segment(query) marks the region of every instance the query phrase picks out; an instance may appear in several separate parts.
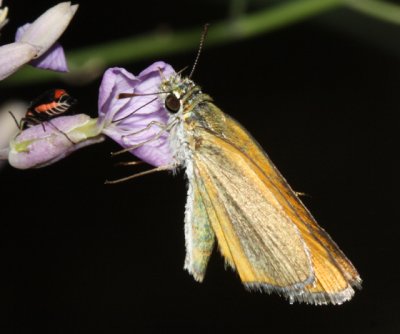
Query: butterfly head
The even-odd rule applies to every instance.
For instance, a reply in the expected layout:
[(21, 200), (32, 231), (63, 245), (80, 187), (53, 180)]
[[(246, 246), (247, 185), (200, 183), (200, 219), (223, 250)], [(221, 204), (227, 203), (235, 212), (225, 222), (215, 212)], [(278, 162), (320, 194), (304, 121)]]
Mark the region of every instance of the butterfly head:
[(197, 95), (201, 94), (201, 89), (190, 79), (186, 77), (182, 77), (178, 74), (176, 74), (167, 79), (162, 82), (161, 87), (161, 91), (167, 92), (166, 93), (163, 98), (165, 107), (171, 114), (175, 114), (179, 112), (185, 112), (186, 106), (190, 106)]

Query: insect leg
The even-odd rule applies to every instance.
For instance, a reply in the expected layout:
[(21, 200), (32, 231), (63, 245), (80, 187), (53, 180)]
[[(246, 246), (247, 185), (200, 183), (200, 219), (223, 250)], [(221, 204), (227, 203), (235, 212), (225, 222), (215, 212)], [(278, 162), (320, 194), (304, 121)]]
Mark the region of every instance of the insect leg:
[[(59, 132), (64, 135), (66, 139), (72, 143), (73, 145), (76, 144), (76, 143), (69, 138), (68, 135), (61, 130), (56, 126), (49, 120), (47, 122), (55, 129)], [(44, 124), (43, 122), (42, 124)]]
[(142, 172), (131, 175), (130, 176), (119, 179), (113, 180), (107, 180), (106, 179), (105, 184), (114, 184), (124, 182), (131, 179), (150, 174), (157, 172), (163, 171), (170, 170), (176, 167), (176, 165), (174, 164), (170, 164), (162, 166), (161, 166)]
[(162, 130), (164, 130), (166, 127), (167, 126), (163, 123), (156, 121), (151, 121), (146, 127), (142, 129), (135, 132), (131, 133), (127, 135), (122, 136), (122, 138), (127, 137), (133, 136), (143, 132), (149, 129), (154, 125), (157, 125)]
[(121, 150), (120, 151), (112, 152), (111, 155), (114, 156), (121, 154), (140, 147), (143, 146), (143, 145), (156, 140), (160, 138), (165, 132), (170, 130), (176, 123), (176, 121), (174, 121), (169, 124), (165, 126), (165, 124), (162, 128), (161, 131), (160, 131), (154, 135), (155, 136), (151, 138), (138, 144), (134, 145), (131, 146)]

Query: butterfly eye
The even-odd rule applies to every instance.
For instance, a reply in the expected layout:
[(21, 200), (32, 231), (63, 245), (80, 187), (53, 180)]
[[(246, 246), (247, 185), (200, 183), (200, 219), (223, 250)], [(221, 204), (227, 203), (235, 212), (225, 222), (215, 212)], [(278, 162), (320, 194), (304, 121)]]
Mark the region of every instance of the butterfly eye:
[(177, 113), (180, 109), (181, 105), (180, 100), (172, 93), (168, 95), (165, 100), (165, 106), (167, 110), (173, 113)]

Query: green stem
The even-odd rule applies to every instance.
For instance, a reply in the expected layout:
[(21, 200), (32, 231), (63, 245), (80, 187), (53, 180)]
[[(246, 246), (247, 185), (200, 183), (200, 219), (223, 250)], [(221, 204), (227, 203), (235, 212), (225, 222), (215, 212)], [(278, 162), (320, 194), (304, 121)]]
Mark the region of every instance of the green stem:
[(398, 5), (377, 0), (344, 0), (344, 5), (349, 7), (362, 13), (372, 16), (376, 18), (396, 24), (400, 24), (400, 6)]
[[(71, 73), (67, 75), (26, 67), (8, 79), (4, 80), (7, 86), (29, 84), (65, 78), (80, 82), (89, 77), (96, 77), (101, 74), (106, 67), (120, 65), (124, 63), (173, 54), (184, 51), (197, 48), (201, 32), (201, 27), (174, 33), (165, 33), (149, 34), (137, 37), (123, 39), (97, 46), (89, 47), (67, 53), (67, 57)], [(342, 4), (344, 0), (297, 0), (295, 1), (288, 1), (276, 7), (261, 10), (255, 13), (242, 16), (234, 21), (228, 20), (211, 24), (207, 41), (207, 46), (225, 43), (251, 37), (293, 24), (332, 9)]]

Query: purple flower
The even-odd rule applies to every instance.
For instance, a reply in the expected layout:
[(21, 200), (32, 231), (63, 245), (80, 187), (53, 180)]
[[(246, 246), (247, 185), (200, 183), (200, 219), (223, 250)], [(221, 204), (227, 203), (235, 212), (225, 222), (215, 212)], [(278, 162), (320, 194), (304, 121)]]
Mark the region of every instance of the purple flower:
[(52, 119), (51, 123), (47, 122), (29, 128), (23, 131), (10, 142), (9, 148), (1, 150), (0, 156), (7, 158), (9, 162), (13, 167), (22, 169), (42, 167), (53, 163), (65, 157), (76, 150), (89, 145), (100, 142), (105, 138), (100, 134), (100, 130), (97, 126), (97, 121), (84, 114), (79, 114), (72, 116), (62, 116)]
[(0, 46), (0, 80), (2, 80), (9, 76), (18, 70), (22, 66), (27, 63), (36, 56), (39, 50), (34, 46), (30, 44), (16, 42)]
[(63, 2), (51, 8), (44, 13), (31, 24), (25, 25), (18, 31), (16, 42), (0, 46), (0, 81), (12, 74), (25, 64), (34, 60), (39, 67), (44, 68), (61, 71), (67, 70), (64, 54), (62, 50), (55, 43), (67, 27), (79, 6), (73, 5), (69, 2)]
[[(167, 138), (169, 133), (165, 129), (169, 117), (159, 96), (161, 81), (176, 73), (171, 66), (163, 62), (156, 62), (136, 76), (121, 68), (110, 68), (104, 74), (99, 93), (99, 124), (103, 128), (102, 132), (125, 148), (141, 145), (139, 147), (131, 150), (130, 152), (145, 162), (154, 166), (166, 165), (172, 161), (172, 156)], [(130, 98), (119, 98), (120, 93), (133, 93), (138, 95)]]
[[(64, 50), (60, 43), (55, 42), (50, 48), (36, 59), (32, 59), (29, 63), (33, 66), (38, 68), (52, 70), (62, 72), (68, 72), (68, 68), (65, 55)], [(31, 25), (32, 24), (28, 23), (23, 26), (19, 27), (16, 33), (15, 41), (18, 42), (22, 39), (21, 38)]]
[[(145, 162), (154, 166), (164, 166), (172, 163), (173, 159), (168, 140), (169, 132), (165, 129), (169, 121), (169, 116), (160, 97), (160, 87), (163, 80), (168, 78), (176, 73), (171, 66), (163, 62), (156, 62), (136, 76), (121, 68), (110, 68), (105, 73), (100, 88), (98, 105), (99, 111), (98, 119), (92, 119), (83, 114), (53, 118), (50, 123), (44, 121), (45, 132), (41, 123), (23, 131), (10, 143), (9, 147), (0, 150), (0, 159), (8, 159), (11, 165), (20, 169), (42, 167), (58, 161), (77, 149), (103, 140), (103, 134), (108, 136)], [(123, 93), (136, 95), (132, 97), (123, 98), (119, 96)]]

